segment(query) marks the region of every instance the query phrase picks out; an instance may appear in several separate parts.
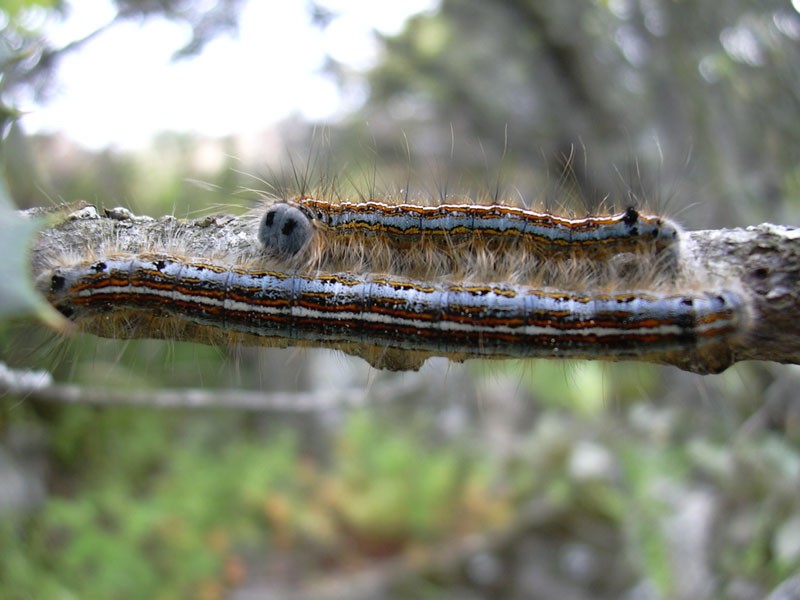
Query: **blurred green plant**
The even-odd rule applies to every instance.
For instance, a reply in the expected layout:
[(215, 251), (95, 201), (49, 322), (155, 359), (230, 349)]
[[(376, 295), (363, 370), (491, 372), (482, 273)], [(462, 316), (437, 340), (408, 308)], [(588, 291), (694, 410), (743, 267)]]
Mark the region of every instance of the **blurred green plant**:
[(80, 597), (168, 598), (193, 596), (218, 597), (229, 586), (240, 582), (244, 568), (240, 554), (249, 548), (269, 557), (268, 548), (320, 557), (317, 568), (378, 558), (506, 523), (510, 517), (512, 495), (494, 486), (498, 476), (488, 461), (464, 446), (424, 447), (419, 442), (422, 427), (397, 428), (363, 413), (353, 414), (332, 445), (330, 465), (322, 465), (303, 455), (289, 429), (267, 439), (240, 434), (220, 447), (221, 438), (241, 430), (241, 417), (224, 413), (210, 422), (190, 415), (126, 409), (102, 410), (79, 407), (66, 409), (52, 421), (51, 438), (56, 493), (20, 526), (7, 518), (0, 529), (0, 546), (9, 550), (0, 555), (0, 596), (13, 598), (76, 595)]
[(0, 10), (6, 12), (9, 17), (16, 17), (21, 11), (31, 9), (35, 7), (46, 8), (52, 8), (61, 3), (61, 0), (2, 0), (0, 3)]
[(28, 249), (39, 229), (45, 225), (45, 219), (35, 219), (23, 217), (15, 211), (8, 194), (4, 177), (0, 171), (0, 255), (3, 259), (0, 263), (0, 279), (3, 283), (0, 287), (0, 322), (16, 317), (35, 316), (42, 322), (57, 330), (64, 330), (68, 327), (66, 320), (44, 300), (34, 288), (28, 263)]
[(387, 436), (387, 423), (382, 424), (366, 413), (352, 415), (338, 438), (335, 447), (335, 462), (319, 501), (325, 512), (332, 514), (345, 531), (349, 531), (358, 547), (376, 552), (392, 551), (442, 538), (444, 534), (464, 534), (507, 523), (511, 517), (511, 494), (495, 461), (458, 443), (437, 447), (421, 440), (430, 439), (430, 433), (420, 424), (397, 428)]
[(534, 501), (552, 506), (554, 517), (540, 525), (561, 533), (588, 520), (614, 532), (624, 546), (617, 560), (631, 565), (632, 572), (650, 582), (662, 597), (671, 597), (677, 580), (666, 522), (672, 501), (662, 495), (665, 481), (672, 490), (690, 490), (699, 480), (715, 484), (718, 504), (731, 521), (712, 565), (721, 581), (744, 577), (769, 587), (800, 567), (800, 557), (791, 541), (800, 495), (800, 451), (771, 434), (736, 443), (729, 453), (728, 440), (698, 437), (674, 420), (672, 427), (640, 431), (609, 426), (597, 429), (597, 420), (555, 414), (541, 418), (512, 459), (500, 460), (481, 444), (468, 444), (468, 437), (437, 442), (431, 424), (418, 419), (401, 425), (366, 411), (353, 413), (325, 447), (324, 461), (305, 455), (299, 438), (286, 427), (267, 437), (245, 427), (245, 416), (221, 410), (214, 415), (124, 409), (102, 410), (76, 406), (36, 417), (32, 407), (24, 407), (12, 420), (49, 423), (53, 459), (51, 485), (54, 492), (40, 510), (27, 516), (5, 517), (0, 523), (0, 596), (11, 598), (68, 596), (146, 598), (198, 597), (219, 598), (245, 578), (254, 556), (267, 563), (276, 555), (299, 561), (308, 574), (336, 573), (391, 556), (412, 555), (473, 533), (511, 526), (522, 505)]

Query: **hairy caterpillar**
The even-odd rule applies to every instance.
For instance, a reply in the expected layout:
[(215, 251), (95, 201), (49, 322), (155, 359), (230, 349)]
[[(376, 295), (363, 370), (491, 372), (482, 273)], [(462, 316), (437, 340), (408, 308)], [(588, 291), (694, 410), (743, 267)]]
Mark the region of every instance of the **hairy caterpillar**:
[[(339, 342), (462, 357), (546, 357), (612, 359), (660, 354), (696, 348), (736, 334), (744, 319), (744, 303), (734, 292), (654, 293), (642, 291), (579, 294), (543, 290), (506, 284), (442, 284), (379, 276), (338, 274), (301, 275), (198, 262), (165, 255), (137, 255), (57, 267), (48, 274), (48, 299), (66, 316), (75, 320), (128, 310), (161, 312), (203, 325), (211, 325), (246, 334), (292, 341), (320, 341), (335, 346)], [(375, 366), (387, 366), (376, 359)]]
[(666, 218), (639, 213), (633, 206), (618, 214), (573, 219), (502, 204), (391, 204), (380, 202), (335, 202), (302, 196), (289, 202), (278, 201), (268, 206), (259, 224), (258, 237), (268, 253), (301, 269), (375, 271), (425, 279), (452, 275), (478, 281), (497, 276), (516, 281), (529, 281), (535, 273), (537, 282), (547, 285), (556, 278), (548, 275), (554, 261), (593, 262), (592, 270), (596, 273), (606, 268), (618, 257), (627, 253), (645, 254), (662, 262), (674, 261), (680, 229)]
[(362, 202), (335, 202), (308, 197), (301, 197), (293, 201), (303, 213), (327, 230), (335, 232), (361, 232), (370, 235), (386, 235), (396, 239), (401, 243), (411, 244), (421, 236), (429, 236), (435, 240), (457, 239), (463, 237), (510, 238), (552, 249), (569, 249), (582, 247), (588, 251), (620, 251), (651, 242), (658, 247), (669, 245), (678, 237), (678, 227), (663, 217), (641, 214), (631, 206), (620, 214), (572, 219), (518, 207), (500, 204), (443, 204), (439, 205), (395, 204), (374, 201)]

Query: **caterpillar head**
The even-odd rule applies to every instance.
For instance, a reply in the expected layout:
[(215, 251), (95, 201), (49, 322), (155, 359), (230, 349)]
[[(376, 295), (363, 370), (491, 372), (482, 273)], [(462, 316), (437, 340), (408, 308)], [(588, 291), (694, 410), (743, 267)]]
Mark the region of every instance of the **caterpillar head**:
[(299, 208), (283, 203), (278, 203), (269, 207), (261, 220), (258, 233), (258, 238), (269, 254), (280, 257), (287, 258), (293, 257), (300, 253), (307, 245), (313, 236), (314, 228), (307, 216)]

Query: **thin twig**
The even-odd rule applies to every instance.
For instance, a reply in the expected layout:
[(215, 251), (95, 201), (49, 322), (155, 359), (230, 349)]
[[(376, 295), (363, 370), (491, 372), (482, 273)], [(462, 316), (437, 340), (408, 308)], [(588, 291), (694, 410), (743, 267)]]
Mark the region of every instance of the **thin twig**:
[(292, 392), (286, 391), (274, 391), (264, 392), (233, 389), (205, 389), (187, 388), (176, 390), (125, 390), (87, 387), (80, 385), (55, 383), (47, 371), (14, 370), (0, 361), (0, 395), (11, 395), (29, 400), (66, 404), (75, 404), (110, 407), (127, 406), (166, 409), (230, 409), (259, 412), (298, 413), (316, 412), (340, 408), (355, 408), (376, 402), (391, 401), (421, 393), (425, 388), (424, 382), (418, 378), (392, 378), (369, 387)]

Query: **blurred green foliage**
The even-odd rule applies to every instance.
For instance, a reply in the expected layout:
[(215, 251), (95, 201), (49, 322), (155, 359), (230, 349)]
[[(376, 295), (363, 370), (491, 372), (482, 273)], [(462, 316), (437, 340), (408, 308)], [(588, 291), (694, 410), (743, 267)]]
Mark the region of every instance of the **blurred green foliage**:
[[(5, 598), (59, 596), (148, 598), (213, 597), (242, 578), (242, 555), (256, 551), (266, 559), (274, 550), (293, 554), (303, 550), (316, 558), (316, 570), (406, 551), (414, 544), (439, 541), (508, 522), (512, 498), (505, 486), (493, 487), (502, 474), (465, 445), (425, 447), (418, 442), (424, 427), (397, 428), (365, 413), (354, 413), (331, 444), (331, 455), (326, 465), (304, 455), (290, 429), (266, 439), (240, 432), (222, 445), (220, 432), (207, 420), (191, 414), (121, 409), (100, 410), (79, 407), (48, 418), (56, 488), (65, 486), (19, 529), (6, 516), (0, 534), (0, 546), (6, 549), (0, 558), (0, 590)], [(242, 418), (222, 412), (212, 420), (230, 426)], [(15, 413), (14, 420), (30, 419), (29, 408)]]
[(5, 283), (0, 290), (0, 319), (7, 319), (20, 316), (37, 314), (52, 325), (57, 325), (61, 317), (44, 302), (33, 288), (25, 253), (19, 250), (29, 247), (39, 229), (44, 225), (44, 221), (24, 218), (16, 213), (7, 194), (5, 181), (0, 174), (0, 255), (7, 257), (0, 264), (0, 279)]
[(29, 10), (36, 7), (43, 8), (53, 8), (61, 2), (58, 0), (3, 0), (0, 3), (0, 10), (4, 11), (12, 19), (18, 16), (21, 10)]
[[(51, 446), (53, 494), (38, 511), (22, 518), (5, 515), (0, 526), (0, 590), (4, 598), (93, 597), (158, 598), (192, 597), (217, 598), (246, 578), (249, 569), (268, 569), (278, 555), (302, 560), (307, 577), (346, 570), (379, 558), (434, 552), (436, 545), (475, 533), (511, 526), (522, 507), (532, 501), (550, 510), (548, 524), (563, 537), (571, 527), (608, 528), (607, 539), (627, 540), (625, 552), (614, 558), (618, 569), (644, 570), (664, 597), (671, 597), (679, 574), (672, 569), (663, 522), (676, 498), (691, 491), (694, 481), (705, 480), (720, 492), (716, 501), (733, 525), (724, 532), (715, 564), (719, 578), (745, 577), (771, 585), (800, 567), (800, 558), (772, 562), (779, 527), (800, 509), (800, 451), (777, 435), (767, 435), (737, 442), (685, 428), (678, 410), (665, 409), (668, 427), (633, 427), (553, 414), (540, 419), (511, 459), (499, 460), (486, 445), (433, 439), (431, 426), (417, 419), (404, 424), (369, 411), (353, 412), (326, 443), (322, 459), (306, 454), (297, 435), (286, 428), (267, 438), (247, 426), (244, 416), (221, 409), (210, 415), (179, 411), (74, 407), (39, 415), (36, 407), (22, 404), (12, 415), (12, 422), (35, 422), (47, 428)], [(612, 457), (602, 468), (587, 468), (586, 456)]]

